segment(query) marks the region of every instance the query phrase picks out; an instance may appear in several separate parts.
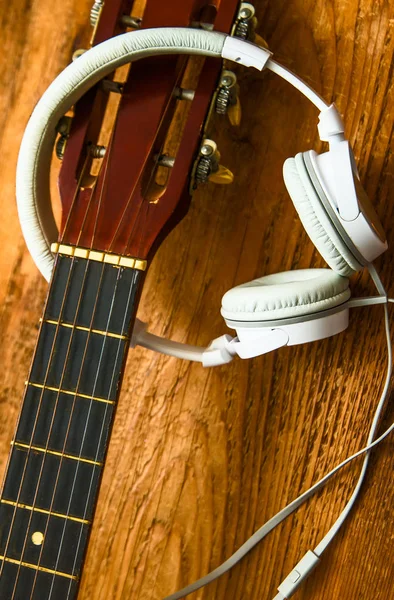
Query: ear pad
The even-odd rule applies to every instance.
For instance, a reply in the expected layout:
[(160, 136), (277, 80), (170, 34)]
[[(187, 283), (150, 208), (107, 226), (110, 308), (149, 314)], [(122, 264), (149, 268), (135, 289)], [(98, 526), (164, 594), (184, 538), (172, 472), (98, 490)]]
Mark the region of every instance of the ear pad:
[(283, 173), (286, 186), (305, 229), (312, 242), (330, 267), (340, 275), (349, 276), (361, 269), (361, 265), (338, 232), (323, 205), (306, 169), (301, 152), (296, 157), (287, 159), (284, 164)]
[(301, 269), (265, 276), (231, 289), (223, 296), (221, 314), (226, 319), (240, 321), (267, 321), (307, 315), (326, 310), (340, 305), (350, 298), (349, 282), (347, 278), (343, 277), (328, 269)]

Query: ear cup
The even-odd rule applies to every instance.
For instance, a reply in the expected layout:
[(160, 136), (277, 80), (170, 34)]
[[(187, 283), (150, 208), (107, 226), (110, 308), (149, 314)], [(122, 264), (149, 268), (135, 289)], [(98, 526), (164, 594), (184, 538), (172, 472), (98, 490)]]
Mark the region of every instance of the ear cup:
[(349, 282), (347, 278), (341, 276), (329, 269), (301, 269), (265, 276), (231, 289), (223, 296), (221, 313), (223, 317), (230, 320), (245, 321), (264, 321), (308, 315), (341, 305), (350, 298)]
[(340, 275), (349, 276), (363, 267), (351, 251), (333, 224), (332, 220), (325, 209), (313, 184), (306, 169), (301, 152), (294, 158), (290, 158), (285, 161), (283, 169), (283, 174), (286, 186), (298, 214), (309, 237), (330, 267)]

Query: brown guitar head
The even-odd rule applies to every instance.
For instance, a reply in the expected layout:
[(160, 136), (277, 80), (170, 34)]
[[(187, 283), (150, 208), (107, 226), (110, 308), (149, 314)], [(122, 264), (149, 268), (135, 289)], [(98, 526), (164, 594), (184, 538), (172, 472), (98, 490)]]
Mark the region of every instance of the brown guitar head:
[[(61, 137), (63, 162), (59, 180), (59, 186), (63, 212), (59, 240), (65, 244), (143, 259), (151, 257), (163, 238), (186, 213), (190, 202), (191, 174), (198, 155), (205, 122), (220, 78), (221, 64), (217, 59), (186, 58), (171, 55), (154, 57), (134, 63), (128, 71), (116, 72), (112, 78), (102, 81), (77, 103), (71, 119), (63, 124), (68, 131)], [(98, 6), (96, 13), (97, 20), (93, 44), (126, 30), (128, 26), (153, 27), (170, 23), (179, 26), (201, 25), (230, 32), (237, 5), (236, 0), (217, 2), (198, 0), (181, 0), (166, 4), (152, 0), (140, 11), (130, 16), (130, 3), (118, 0)]]

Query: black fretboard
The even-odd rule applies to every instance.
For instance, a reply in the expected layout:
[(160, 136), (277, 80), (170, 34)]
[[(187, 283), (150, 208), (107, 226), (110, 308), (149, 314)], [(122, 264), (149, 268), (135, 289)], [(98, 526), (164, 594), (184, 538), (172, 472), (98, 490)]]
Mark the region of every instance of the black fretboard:
[(16, 433), (12, 446), (0, 502), (0, 600), (70, 600), (76, 598), (85, 553), (123, 370), (142, 272), (129, 268), (64, 256), (58, 256), (42, 321), (40, 332)]

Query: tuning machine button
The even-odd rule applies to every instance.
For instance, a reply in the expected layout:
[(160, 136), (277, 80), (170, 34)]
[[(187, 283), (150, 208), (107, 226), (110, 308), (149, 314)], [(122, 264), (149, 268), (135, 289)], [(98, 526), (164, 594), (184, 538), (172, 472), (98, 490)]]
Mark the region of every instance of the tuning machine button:
[(234, 177), (231, 171), (222, 165), (220, 163), (220, 154), (217, 148), (217, 144), (212, 139), (204, 139), (200, 148), (199, 155), (196, 162), (193, 180), (194, 180), (193, 189), (196, 189), (199, 184), (207, 183), (208, 181), (219, 184), (229, 184), (233, 182)]
[(228, 70), (224, 70), (221, 76), (215, 104), (215, 109), (217, 113), (222, 115), (227, 114), (231, 124), (236, 126), (240, 125), (242, 112), (239, 96), (239, 87), (237, 83), (237, 78), (234, 72)]

